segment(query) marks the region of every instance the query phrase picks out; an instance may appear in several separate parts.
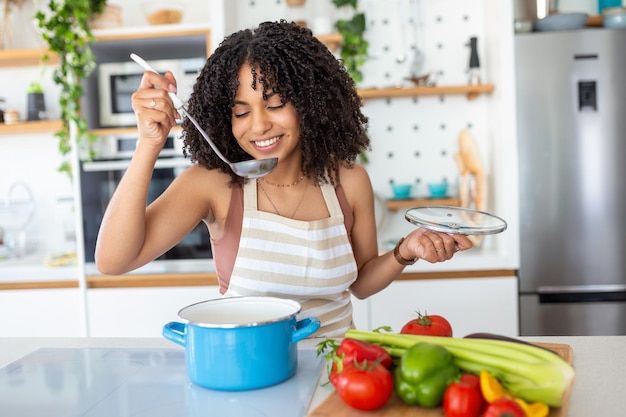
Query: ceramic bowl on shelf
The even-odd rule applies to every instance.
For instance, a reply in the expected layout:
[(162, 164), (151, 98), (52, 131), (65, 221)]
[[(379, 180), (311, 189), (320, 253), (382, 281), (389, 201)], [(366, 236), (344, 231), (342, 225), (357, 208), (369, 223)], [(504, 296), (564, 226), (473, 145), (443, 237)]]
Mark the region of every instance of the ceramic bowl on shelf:
[(105, 4), (102, 13), (94, 15), (90, 21), (89, 26), (92, 30), (101, 29), (107, 29), (120, 27), (123, 25), (122, 10), (122, 6), (110, 4)]
[(608, 28), (626, 28), (626, 7), (611, 7), (603, 10), (602, 14), (603, 22), (603, 27)]
[(398, 184), (392, 183), (392, 187), (393, 195), (394, 199), (406, 199), (410, 198), (412, 189), (412, 184), (404, 183)]
[(533, 31), (533, 22), (529, 20), (515, 20), (514, 23), (514, 32), (517, 33), (528, 33)]
[(448, 190), (448, 183), (446, 182), (441, 182), (437, 183), (427, 183), (431, 199), (432, 198), (441, 198), (446, 197)]
[(566, 13), (558, 13), (550, 15), (544, 18), (540, 19), (534, 21), (534, 29), (539, 32), (570, 30), (580, 29), (585, 27), (589, 18), (588, 13), (568, 12)]
[(181, 1), (147, 1), (141, 4), (147, 21), (151, 25), (177, 24), (182, 22), (185, 10), (185, 4)]

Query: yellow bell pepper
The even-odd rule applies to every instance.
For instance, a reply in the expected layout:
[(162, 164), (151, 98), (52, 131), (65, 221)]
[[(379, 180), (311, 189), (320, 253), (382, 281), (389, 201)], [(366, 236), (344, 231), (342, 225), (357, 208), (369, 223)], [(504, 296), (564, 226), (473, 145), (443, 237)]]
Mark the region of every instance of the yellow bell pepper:
[(487, 371), (485, 370), (481, 370), (479, 375), (480, 385), (483, 396), (488, 403), (492, 403), (500, 398), (505, 397), (510, 397), (505, 391), (500, 382)]
[(527, 417), (547, 417), (549, 413), (549, 407), (545, 403), (537, 402), (530, 404), (519, 398), (514, 398), (515, 401), (521, 406), (525, 413)]
[(549, 413), (549, 407), (546, 403), (536, 402), (530, 404), (520, 398), (517, 398), (513, 396), (503, 388), (499, 381), (486, 370), (481, 370), (479, 376), (481, 389), (483, 396), (488, 403), (492, 403), (502, 397), (514, 399), (523, 409), (527, 417), (547, 417)]

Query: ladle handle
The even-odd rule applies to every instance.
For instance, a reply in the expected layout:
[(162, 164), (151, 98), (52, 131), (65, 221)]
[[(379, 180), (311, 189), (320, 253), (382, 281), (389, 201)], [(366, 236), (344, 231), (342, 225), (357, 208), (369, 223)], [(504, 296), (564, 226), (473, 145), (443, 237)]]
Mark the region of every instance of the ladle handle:
[[(218, 157), (232, 168), (234, 168), (232, 163), (218, 150), (216, 146), (201, 127), (197, 121), (190, 115), (184, 106), (184, 102), (174, 93), (168, 91), (168, 95), (172, 100), (175, 108), (190, 120), (218, 156)], [(159, 74), (158, 72), (151, 67), (143, 58), (131, 52), (130, 58), (146, 70)]]
[[(131, 59), (144, 68), (145, 70), (153, 72), (158, 74), (158, 72), (151, 67), (144, 59), (133, 53), (130, 54)], [(184, 107), (184, 103), (176, 94), (172, 92), (168, 92), (168, 94), (172, 100), (176, 109), (178, 110)]]
[(187, 111), (182, 105), (178, 110), (182, 112), (195, 126), (199, 132), (217, 155), (223, 161), (227, 164), (233, 169), (235, 168), (231, 162), (227, 159), (222, 154), (204, 130), (199, 124)]

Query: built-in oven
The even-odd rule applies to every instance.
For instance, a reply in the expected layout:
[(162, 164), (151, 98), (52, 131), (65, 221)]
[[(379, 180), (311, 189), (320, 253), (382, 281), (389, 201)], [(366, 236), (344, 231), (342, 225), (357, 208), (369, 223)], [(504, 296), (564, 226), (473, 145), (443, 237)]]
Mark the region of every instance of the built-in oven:
[[(135, 148), (137, 137), (132, 135), (100, 136), (94, 147), (95, 156), (92, 160), (81, 162), (81, 170), (80, 174), (85, 253), (85, 259), (87, 263), (93, 263), (97, 236), (104, 213), (114, 191), (125, 172), (128, 166)], [(175, 134), (171, 134), (168, 139), (155, 165), (149, 191), (147, 204), (151, 203), (170, 185), (174, 178), (191, 164), (189, 159), (182, 156), (182, 140)], [(212, 259), (209, 232), (204, 224), (200, 223), (177, 245), (161, 256), (157, 260), (185, 260)]]

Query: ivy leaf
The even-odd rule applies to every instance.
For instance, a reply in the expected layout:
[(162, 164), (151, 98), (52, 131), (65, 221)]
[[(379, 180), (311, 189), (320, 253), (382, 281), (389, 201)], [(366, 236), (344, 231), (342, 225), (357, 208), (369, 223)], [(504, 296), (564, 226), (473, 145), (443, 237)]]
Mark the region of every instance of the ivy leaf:
[[(64, 158), (59, 171), (68, 173), (72, 179), (71, 170), (72, 165), (69, 160), (72, 148), (70, 129), (73, 123), (76, 127), (76, 142), (80, 145), (85, 143), (92, 144), (96, 137), (89, 134), (86, 120), (81, 113), (81, 100), (84, 94), (82, 83), (95, 68), (95, 58), (90, 48), (90, 44), (95, 38), (89, 29), (89, 23), (94, 14), (102, 12), (107, 0), (48, 0), (47, 11), (40, 10), (35, 14), (35, 18), (41, 31), (41, 37), (48, 45), (48, 51), (58, 56), (60, 60), (60, 66), (53, 72), (53, 81), (62, 88), (59, 100), (61, 115), (62, 127), (55, 135), (59, 141), (59, 151)], [(43, 58), (47, 61), (48, 57), (46, 53)]]

